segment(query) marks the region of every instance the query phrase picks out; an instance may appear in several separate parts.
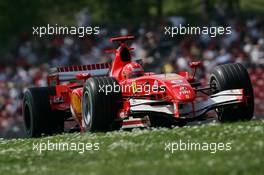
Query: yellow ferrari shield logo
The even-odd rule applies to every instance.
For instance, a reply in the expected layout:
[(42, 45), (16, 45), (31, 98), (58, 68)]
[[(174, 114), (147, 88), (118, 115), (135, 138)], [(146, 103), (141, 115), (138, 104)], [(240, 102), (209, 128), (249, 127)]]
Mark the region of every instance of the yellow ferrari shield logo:
[(133, 94), (137, 92), (136, 81), (132, 81), (132, 90)]

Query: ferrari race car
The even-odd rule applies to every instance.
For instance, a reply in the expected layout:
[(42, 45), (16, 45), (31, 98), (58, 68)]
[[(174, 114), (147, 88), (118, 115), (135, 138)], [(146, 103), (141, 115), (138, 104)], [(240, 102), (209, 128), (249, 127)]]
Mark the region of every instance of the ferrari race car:
[[(185, 72), (161, 74), (156, 74), (152, 72), (145, 72), (139, 63), (132, 61), (131, 53), (133, 49), (126, 44), (126, 41), (134, 39), (134, 36), (121, 36), (123, 37), (111, 38), (110, 41), (119, 43), (119, 48), (107, 51), (116, 55), (111, 63), (104, 63), (87, 65), (71, 66), (64, 66), (53, 68), (47, 78), (48, 87), (35, 87), (27, 89), (24, 95), (23, 102), (23, 115), (26, 132), (29, 137), (35, 137), (68, 131), (76, 130), (81, 131), (105, 131), (138, 127), (160, 126), (183, 125), (190, 121), (206, 119), (208, 111), (215, 111), (220, 122), (227, 122), (243, 120), (249, 120), (252, 118), (254, 109), (254, 101), (252, 85), (247, 71), (241, 64), (237, 63), (220, 65), (215, 67), (212, 72), (208, 83), (201, 83), (195, 76), (196, 70), (201, 64), (201, 62), (191, 62), (189, 67), (193, 70), (191, 73)], [(73, 125), (66, 124), (69, 122), (73, 123)]]

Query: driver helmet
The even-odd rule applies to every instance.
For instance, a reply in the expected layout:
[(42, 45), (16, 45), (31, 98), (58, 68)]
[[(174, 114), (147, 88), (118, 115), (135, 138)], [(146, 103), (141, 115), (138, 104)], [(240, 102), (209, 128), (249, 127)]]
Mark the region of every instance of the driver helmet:
[(137, 63), (133, 62), (127, 64), (123, 67), (122, 72), (122, 79), (136, 78), (137, 77), (144, 75), (144, 71), (141, 65)]

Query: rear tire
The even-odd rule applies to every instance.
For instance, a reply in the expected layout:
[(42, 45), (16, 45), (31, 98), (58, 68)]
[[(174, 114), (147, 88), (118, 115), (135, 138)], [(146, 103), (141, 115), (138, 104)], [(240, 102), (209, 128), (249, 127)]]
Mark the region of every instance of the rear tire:
[(214, 68), (211, 75), (210, 80), (210, 85), (215, 87), (213, 87), (213, 89), (212, 94), (216, 93), (220, 91), (232, 89), (238, 89), (243, 88), (244, 90), (244, 95), (245, 95), (247, 99), (247, 103), (245, 104), (241, 104), (234, 106), (228, 106), (219, 108), (216, 110), (218, 117), (219, 121), (224, 122), (229, 122), (243, 120), (241, 121), (247, 120), (251, 120), (253, 116), (254, 110), (254, 98), (252, 85), (247, 71), (245, 67), (239, 63), (231, 63), (233, 64), (228, 64), (220, 65)]
[(60, 111), (52, 111), (51, 108), (50, 104), (49, 95), (54, 95), (55, 93), (55, 88), (51, 87), (41, 87), (37, 88), (31, 88), (27, 89), (24, 95), (22, 111), (24, 120), (24, 124), (27, 136), (30, 137), (39, 137), (42, 135), (50, 135), (63, 132), (64, 128), (64, 120), (63, 116), (58, 112)]
[[(118, 129), (121, 127), (114, 119), (116, 118), (119, 108), (118, 101), (121, 100), (121, 91), (116, 92), (112, 90), (106, 94), (106, 87), (111, 87), (113, 90), (115, 86), (119, 86), (118, 82), (114, 78), (110, 77), (92, 77), (87, 80), (85, 84), (83, 89), (82, 104), (82, 115), (84, 126), (87, 131), (106, 131), (114, 129)], [(102, 87), (104, 87), (104, 91), (103, 92)]]

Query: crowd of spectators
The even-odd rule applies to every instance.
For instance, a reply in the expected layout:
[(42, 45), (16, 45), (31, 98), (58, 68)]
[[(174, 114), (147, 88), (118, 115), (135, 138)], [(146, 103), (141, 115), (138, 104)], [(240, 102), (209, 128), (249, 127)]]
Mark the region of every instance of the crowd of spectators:
[[(108, 48), (113, 48), (112, 44), (108, 42), (108, 39), (113, 36), (133, 34), (137, 37), (130, 45), (135, 48), (134, 54), (134, 58), (142, 60), (143, 67), (147, 70), (159, 73), (166, 72), (176, 72), (182, 70), (188, 70), (188, 63), (192, 60), (203, 60), (203, 66), (199, 74), (202, 78), (206, 78), (208, 72), (216, 65), (231, 62), (240, 62), (248, 67), (259, 67), (264, 64), (264, 18), (250, 18), (241, 22), (239, 19), (228, 19), (225, 25), (232, 26), (232, 34), (213, 38), (206, 35), (187, 35), (174, 38), (164, 35), (164, 25), (174, 21), (167, 20), (158, 24), (150, 24), (144, 23), (136, 29), (132, 29), (124, 28), (119, 31), (113, 31), (101, 28), (100, 35), (96, 36), (87, 36), (83, 38), (79, 38), (76, 36), (49, 36), (40, 38), (34, 37), (29, 33), (23, 33), (19, 36), (10, 39), (5, 55), (2, 56), (0, 67), (0, 136), (6, 137), (15, 135), (19, 136), (23, 135), (22, 119), (21, 108), (23, 93), (27, 87), (36, 86), (47, 86), (46, 78), (50, 67), (54, 67), (62, 65), (73, 65), (87, 64), (110, 61), (113, 56), (105, 53), (104, 50)], [(211, 21), (209, 25), (219, 25), (215, 21)]]

